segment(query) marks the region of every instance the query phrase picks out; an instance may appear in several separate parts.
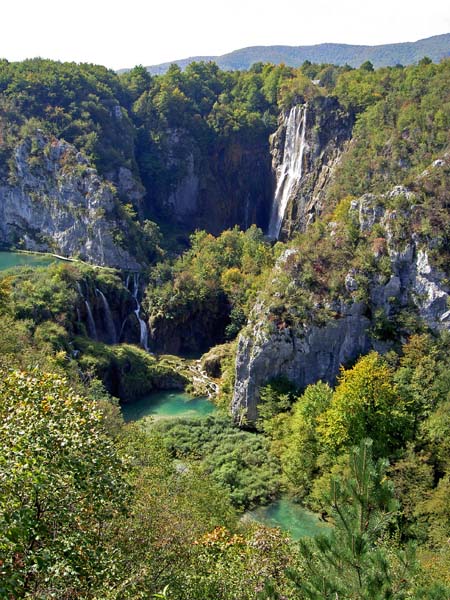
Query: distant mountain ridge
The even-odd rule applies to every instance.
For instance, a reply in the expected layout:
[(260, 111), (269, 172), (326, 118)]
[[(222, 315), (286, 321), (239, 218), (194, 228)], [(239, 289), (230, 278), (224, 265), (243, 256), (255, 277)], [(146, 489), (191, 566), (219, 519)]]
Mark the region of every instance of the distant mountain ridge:
[[(363, 62), (370, 60), (375, 67), (412, 64), (427, 56), (435, 62), (439, 62), (443, 58), (450, 56), (450, 33), (446, 33), (419, 40), (414, 42), (409, 42), (370, 46), (333, 43), (325, 43), (309, 46), (254, 46), (236, 50), (230, 53), (219, 56), (199, 56), (186, 58), (147, 67), (148, 71), (153, 74), (164, 74), (172, 63), (176, 63), (183, 69), (192, 62), (205, 61), (215, 61), (222, 70), (247, 70), (254, 62), (284, 63), (289, 66), (298, 67), (306, 60), (316, 63), (330, 63), (339, 65), (348, 64), (353, 67), (359, 67)], [(122, 69), (123, 73), (129, 69)]]

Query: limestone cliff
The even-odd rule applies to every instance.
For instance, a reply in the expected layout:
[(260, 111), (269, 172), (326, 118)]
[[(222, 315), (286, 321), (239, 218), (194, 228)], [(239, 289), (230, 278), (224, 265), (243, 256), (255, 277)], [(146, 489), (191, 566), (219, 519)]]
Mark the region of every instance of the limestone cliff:
[(364, 307), (359, 304), (343, 308), (340, 318), (323, 327), (312, 326), (303, 328), (294, 328), (278, 329), (276, 325), (271, 324), (267, 309), (257, 304), (248, 328), (239, 337), (236, 361), (236, 379), (232, 404), (232, 412), (237, 419), (244, 415), (248, 421), (256, 421), (260, 387), (273, 378), (284, 376), (301, 389), (319, 380), (327, 381), (332, 384), (342, 364), (347, 364), (369, 350), (371, 343), (367, 332), (371, 322), (363, 315)]
[(243, 136), (231, 136), (225, 140), (216, 140), (205, 147), (184, 130), (172, 130), (167, 132), (164, 162), (157, 181), (147, 183), (149, 208), (155, 210), (159, 218), (168, 219), (187, 230), (204, 229), (217, 236), (224, 230), (237, 225), (244, 229), (255, 223), (264, 230), (267, 225), (273, 192), (273, 180), (268, 135), (255, 136), (255, 139), (247, 139)]
[[(286, 284), (287, 273), (294, 273), (301, 259), (301, 252), (294, 247), (286, 250), (279, 259), (268, 284), (271, 291), (262, 294), (251, 314), (248, 324), (239, 337), (236, 361), (236, 379), (231, 409), (237, 421), (245, 417), (252, 422), (256, 419), (260, 387), (274, 377), (284, 376), (300, 388), (319, 380), (334, 382), (341, 365), (349, 364), (372, 348), (383, 352), (397, 342), (398, 335), (408, 335), (408, 330), (401, 327), (399, 317), (404, 310), (433, 330), (450, 330), (450, 297), (448, 257), (445, 211), (439, 216), (438, 203), (448, 202), (445, 183), (450, 173), (450, 154), (436, 162), (413, 183), (411, 190), (399, 185), (387, 194), (377, 195), (367, 194), (349, 204), (345, 220), (358, 229), (359, 245), (368, 249), (363, 263), (342, 273), (342, 294), (339, 300), (324, 297), (310, 305), (308, 317), (293, 302), (279, 317), (280, 309), (276, 306), (287, 285), (293, 297), (303, 284), (293, 278)], [(337, 248), (340, 242), (336, 223), (329, 222), (326, 236)], [(314, 265), (321, 277), (320, 255)], [(390, 324), (394, 324), (393, 334), (388, 332)], [(319, 287), (317, 279), (311, 287)], [(366, 262), (371, 264), (368, 272)]]
[(37, 133), (33, 136), (28, 137), (20, 142), (15, 149), (8, 177), (0, 178), (0, 244), (33, 250), (54, 252), (66, 256), (76, 256), (90, 263), (134, 270), (139, 269), (140, 265), (134, 256), (118, 242), (120, 231), (122, 239), (127, 237), (127, 222), (119, 217), (115, 191), (111, 184), (100, 177), (89, 161), (69, 143)]

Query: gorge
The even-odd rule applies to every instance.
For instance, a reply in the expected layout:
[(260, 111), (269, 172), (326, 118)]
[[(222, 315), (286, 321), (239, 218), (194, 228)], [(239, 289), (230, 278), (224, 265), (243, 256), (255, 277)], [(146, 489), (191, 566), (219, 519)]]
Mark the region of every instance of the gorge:
[[(19, 63), (0, 62), (0, 461), (0, 594), (16, 598), (58, 597), (115, 600), (150, 597), (244, 600), (319, 597), (326, 585), (326, 598), (368, 598), (367, 590), (416, 599), (446, 597), (448, 589), (449, 406), (450, 248), (449, 184), (450, 160), (449, 60), (435, 63), (425, 57), (417, 65), (376, 68), (367, 62), (358, 67), (306, 63), (299, 67), (256, 63), (247, 71), (224, 72), (211, 62), (192, 63), (183, 70), (173, 64), (164, 75), (151, 76), (143, 66), (120, 75), (101, 67), (36, 59)], [(271, 514), (289, 525), (300, 524), (298, 544), (273, 526)], [(327, 547), (343, 566), (338, 575), (328, 560)], [(304, 537), (307, 523), (318, 533), (317, 541)], [(366, 540), (355, 559), (353, 539)], [(241, 516), (256, 511), (257, 523)]]

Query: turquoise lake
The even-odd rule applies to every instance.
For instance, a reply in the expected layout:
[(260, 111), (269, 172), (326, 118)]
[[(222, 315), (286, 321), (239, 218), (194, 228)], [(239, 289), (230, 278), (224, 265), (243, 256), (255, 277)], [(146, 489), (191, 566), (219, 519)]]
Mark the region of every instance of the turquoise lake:
[(0, 251), (0, 271), (3, 270), (19, 266), (47, 266), (58, 259), (48, 255), (31, 254), (23, 253)]
[(246, 517), (254, 520), (269, 527), (277, 527), (289, 534), (293, 539), (297, 540), (303, 537), (313, 537), (320, 534), (325, 534), (330, 531), (330, 526), (326, 523), (320, 520), (318, 516), (300, 505), (295, 503), (287, 498), (282, 498), (277, 501), (267, 506), (259, 507), (246, 513)]
[(148, 417), (152, 417), (156, 419), (181, 417), (186, 418), (204, 417), (213, 413), (217, 410), (213, 403), (204, 397), (193, 397), (184, 392), (179, 391), (169, 390), (151, 394), (131, 403), (122, 404), (122, 414), (126, 422), (139, 420)]

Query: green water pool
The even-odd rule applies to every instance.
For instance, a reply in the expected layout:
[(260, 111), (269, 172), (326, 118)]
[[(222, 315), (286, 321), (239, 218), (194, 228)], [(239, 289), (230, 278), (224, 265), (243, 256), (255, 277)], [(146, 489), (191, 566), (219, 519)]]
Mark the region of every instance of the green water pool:
[(259, 507), (246, 513), (246, 517), (270, 527), (278, 527), (289, 534), (293, 539), (297, 540), (303, 537), (313, 537), (319, 534), (326, 534), (330, 529), (330, 525), (320, 520), (318, 516), (305, 508), (287, 498), (281, 498), (281, 499), (267, 506)]
[(58, 259), (48, 255), (31, 254), (14, 252), (0, 251), (0, 271), (3, 270), (19, 266), (47, 266)]
[[(122, 414), (126, 422), (145, 420), (148, 416), (155, 420), (179, 418), (196, 418), (205, 417), (217, 411), (213, 403), (204, 397), (193, 397), (185, 392), (170, 390), (150, 394), (136, 401), (122, 405)], [(246, 513), (243, 518), (253, 520), (270, 527), (278, 527), (287, 533), (295, 540), (307, 536), (311, 537), (329, 531), (329, 525), (320, 520), (318, 516), (293, 502), (288, 498), (283, 498), (267, 506), (262, 506)]]
[(213, 403), (204, 397), (193, 397), (184, 392), (169, 390), (150, 394), (136, 401), (122, 405), (122, 414), (126, 422), (139, 420), (150, 416), (155, 419), (183, 417), (183, 418), (198, 417), (204, 417), (213, 413), (217, 410)]

